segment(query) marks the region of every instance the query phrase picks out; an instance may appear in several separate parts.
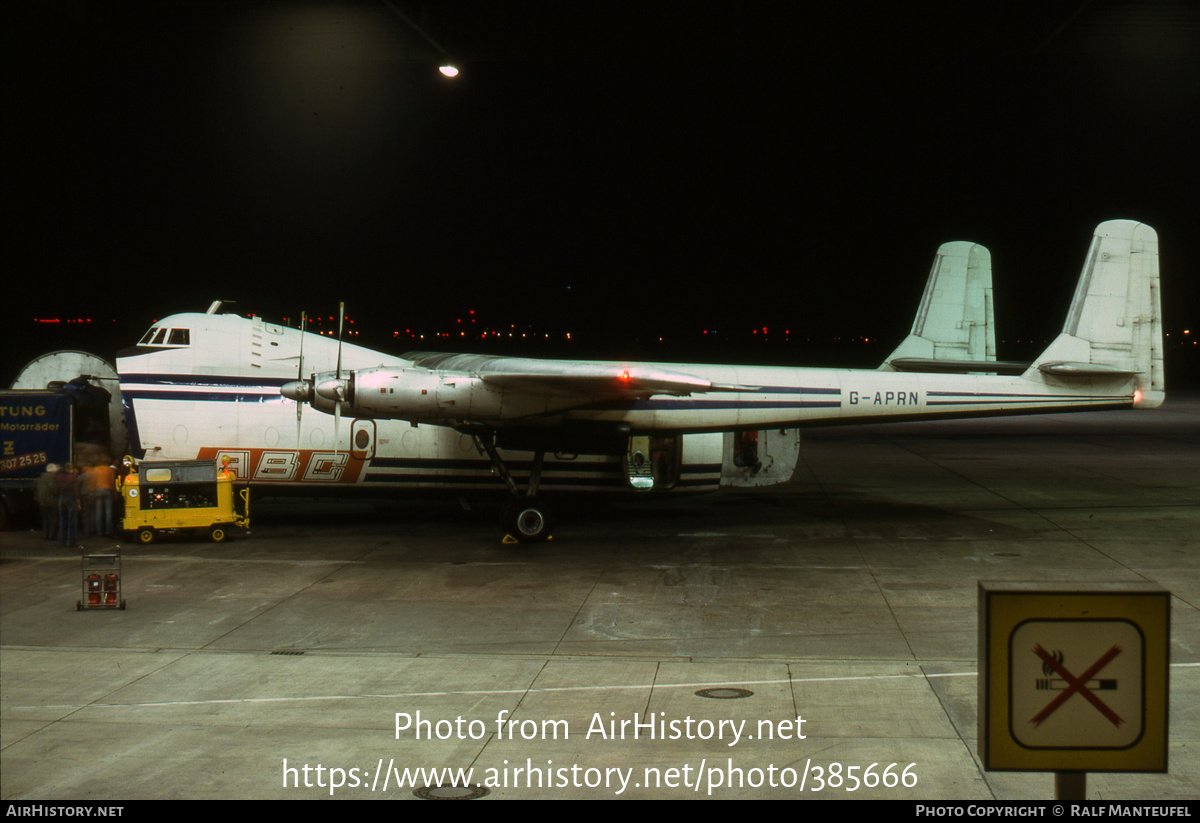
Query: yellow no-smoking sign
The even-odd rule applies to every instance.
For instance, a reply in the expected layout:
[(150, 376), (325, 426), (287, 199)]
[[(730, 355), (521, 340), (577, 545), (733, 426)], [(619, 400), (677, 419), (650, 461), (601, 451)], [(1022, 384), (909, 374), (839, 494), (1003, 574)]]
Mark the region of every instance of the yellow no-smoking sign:
[(1166, 771), (1168, 689), (1169, 593), (1153, 585), (1125, 584), (1084, 585), (995, 583), (980, 582), (980, 753), (986, 769), (1032, 771)]

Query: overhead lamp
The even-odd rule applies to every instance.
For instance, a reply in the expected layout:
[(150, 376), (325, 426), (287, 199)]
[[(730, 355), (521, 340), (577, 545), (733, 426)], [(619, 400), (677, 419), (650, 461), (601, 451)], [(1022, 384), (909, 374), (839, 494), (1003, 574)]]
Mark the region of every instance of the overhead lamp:
[(400, 8), (391, 0), (382, 0), (382, 2), (406, 23), (414, 31), (421, 36), (424, 40), (441, 54), (443, 58), (438, 70), (444, 75), (449, 78), (457, 77), (459, 70), (447, 53), (446, 49), (436, 40), (420, 27)]

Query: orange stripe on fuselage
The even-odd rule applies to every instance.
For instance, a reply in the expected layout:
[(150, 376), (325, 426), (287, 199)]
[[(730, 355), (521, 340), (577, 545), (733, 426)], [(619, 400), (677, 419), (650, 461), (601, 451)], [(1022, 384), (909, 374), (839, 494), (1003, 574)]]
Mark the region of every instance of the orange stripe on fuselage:
[(267, 482), (357, 483), (366, 463), (346, 451), (255, 448), (230, 448), (202, 447), (196, 455), (202, 459), (214, 459), (221, 465), (225, 457), (229, 458), (229, 468), (239, 480), (259, 483)]

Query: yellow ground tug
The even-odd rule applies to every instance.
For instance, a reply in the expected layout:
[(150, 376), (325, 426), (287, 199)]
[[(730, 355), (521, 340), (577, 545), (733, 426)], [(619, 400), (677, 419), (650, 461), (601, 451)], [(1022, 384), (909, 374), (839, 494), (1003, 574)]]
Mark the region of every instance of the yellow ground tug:
[(245, 529), (249, 527), (248, 488), (234, 489), (235, 474), (223, 466), (219, 472), (215, 460), (173, 460), (167, 461), (143, 462), (120, 483), (120, 492), (124, 505), (123, 529), (142, 544), (152, 543), (163, 532), (203, 532), (214, 542), (224, 542), (233, 527)]

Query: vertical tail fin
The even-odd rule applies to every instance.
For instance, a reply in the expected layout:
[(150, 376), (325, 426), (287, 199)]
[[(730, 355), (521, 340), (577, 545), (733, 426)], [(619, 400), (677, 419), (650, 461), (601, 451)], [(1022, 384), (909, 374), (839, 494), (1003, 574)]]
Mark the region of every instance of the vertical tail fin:
[(885, 360), (880, 369), (891, 371), (900, 368), (891, 361), (945, 361), (959, 363), (996, 361), (990, 252), (985, 247), (966, 241), (944, 243), (938, 249), (912, 329), (908, 337)]
[(1114, 220), (1100, 224), (1095, 231), (1063, 331), (1025, 373), (1027, 377), (1042, 380), (1056, 378), (1068, 381), (1083, 379), (1133, 379), (1135, 406), (1156, 409), (1165, 398), (1157, 233), (1152, 227), (1134, 221)]

